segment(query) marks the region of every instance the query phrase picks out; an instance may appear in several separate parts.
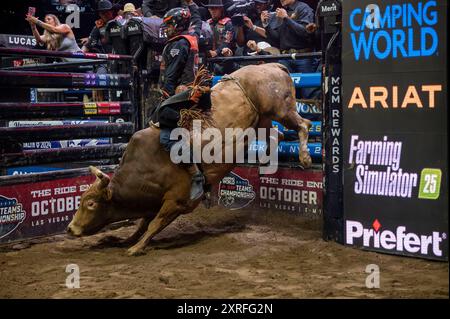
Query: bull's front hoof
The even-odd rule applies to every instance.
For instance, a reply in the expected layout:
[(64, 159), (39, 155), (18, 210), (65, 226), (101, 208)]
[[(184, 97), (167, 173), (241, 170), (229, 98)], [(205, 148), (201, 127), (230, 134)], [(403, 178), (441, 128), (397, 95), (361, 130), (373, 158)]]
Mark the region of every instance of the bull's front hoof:
[(305, 151), (307, 152), (301, 152), (299, 156), (299, 161), (301, 165), (302, 165), (304, 169), (310, 168), (312, 164), (312, 160), (310, 155), (309, 152)]
[(130, 256), (140, 256), (145, 254), (145, 253), (144, 249), (135, 247), (134, 246), (130, 248), (127, 251), (127, 255)]

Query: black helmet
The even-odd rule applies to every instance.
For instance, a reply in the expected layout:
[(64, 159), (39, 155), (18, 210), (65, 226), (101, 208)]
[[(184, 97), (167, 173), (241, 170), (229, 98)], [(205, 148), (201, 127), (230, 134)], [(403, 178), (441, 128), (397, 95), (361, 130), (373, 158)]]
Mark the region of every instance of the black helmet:
[(170, 10), (165, 14), (163, 18), (163, 22), (161, 26), (162, 28), (166, 28), (169, 24), (175, 27), (179, 32), (184, 31), (188, 29), (190, 23), (191, 15), (189, 9), (185, 8), (178, 7)]

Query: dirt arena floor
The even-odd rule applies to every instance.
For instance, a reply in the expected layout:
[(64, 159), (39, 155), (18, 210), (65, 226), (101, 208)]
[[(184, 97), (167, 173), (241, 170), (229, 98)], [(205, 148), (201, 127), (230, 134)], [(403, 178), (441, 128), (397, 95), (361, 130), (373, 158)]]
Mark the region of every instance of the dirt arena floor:
[[(80, 239), (69, 239), (63, 235), (37, 240), (31, 245), (18, 244), (0, 249), (0, 298), (448, 298), (448, 263), (430, 261), (368, 252), (342, 246), (332, 242), (326, 242), (321, 239), (321, 225), (319, 221), (281, 213), (228, 211), (217, 208), (207, 209), (199, 208), (194, 213), (181, 217), (155, 238), (153, 245), (144, 256), (128, 257), (124, 248), (115, 248), (98, 245), (98, 240), (107, 235), (125, 236), (133, 232), (134, 227), (128, 226)], [(368, 289), (365, 285), (366, 276), (365, 269), (368, 264), (376, 264), (380, 267), (381, 285), (380, 289)], [(67, 264), (76, 264), (80, 267), (80, 289), (68, 289), (65, 285), (66, 275), (65, 269)]]

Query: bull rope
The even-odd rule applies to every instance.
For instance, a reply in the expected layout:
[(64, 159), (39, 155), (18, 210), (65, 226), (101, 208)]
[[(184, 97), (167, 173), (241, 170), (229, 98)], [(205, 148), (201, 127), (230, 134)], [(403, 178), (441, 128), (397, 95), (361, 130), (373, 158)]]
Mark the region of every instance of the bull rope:
[[(193, 130), (192, 124), (194, 120), (200, 120), (202, 124), (202, 129), (204, 129), (212, 127), (216, 127), (215, 123), (211, 115), (211, 112), (206, 112), (196, 107), (189, 109), (180, 109), (180, 118), (177, 124), (180, 127), (182, 127), (191, 131)], [(208, 83), (212, 80), (212, 76), (205, 67), (201, 67), (199, 71), (198, 71), (194, 80), (187, 88), (191, 89), (190, 96), (191, 99), (194, 96), (200, 96), (204, 94), (209, 93), (211, 89)]]
[[(180, 112), (180, 119), (177, 123), (178, 126), (192, 131), (192, 124), (194, 120), (200, 120), (202, 124), (202, 129), (212, 127), (216, 127), (210, 112), (205, 112), (195, 107), (190, 109), (182, 109)], [(207, 84), (211, 79), (212, 77), (206, 68), (202, 67), (198, 72), (192, 84), (187, 87), (192, 88), (190, 96), (208, 93), (212, 89)], [(230, 75), (224, 75), (220, 81), (233, 81), (239, 88), (241, 90), (252, 109), (256, 112), (256, 117), (251, 126), (251, 127), (255, 127), (259, 120), (260, 112), (248, 95), (246, 91), (238, 79)]]

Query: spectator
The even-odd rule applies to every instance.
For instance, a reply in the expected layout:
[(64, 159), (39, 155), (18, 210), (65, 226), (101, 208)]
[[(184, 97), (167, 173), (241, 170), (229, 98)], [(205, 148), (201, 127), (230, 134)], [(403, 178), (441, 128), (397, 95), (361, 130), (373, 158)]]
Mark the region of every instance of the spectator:
[(113, 6), (111, 2), (107, 0), (100, 0), (97, 7), (97, 11), (99, 15), (100, 19), (95, 21), (95, 25), (90, 34), (89, 38), (85, 39), (82, 39), (83, 48), (81, 49), (85, 52), (106, 53), (112, 53), (112, 45), (107, 43), (106, 44), (105, 34), (106, 26), (108, 22), (119, 17), (117, 14), (117, 9)]
[(324, 0), (320, 0), (319, 4), (317, 6), (315, 14), (315, 22), (310, 23), (306, 25), (306, 31), (312, 36), (314, 45), (316, 51), (321, 51), (321, 34), (319, 28), (320, 19), (319, 18), (319, 9), (322, 1), (326, 1)]
[[(234, 55), (234, 51), (236, 48), (236, 41), (234, 27), (229, 17), (225, 17), (224, 6), (222, 0), (209, 0), (208, 5), (205, 5), (209, 10), (211, 17), (207, 22), (210, 24), (213, 35), (212, 51), (210, 49), (207, 56), (211, 58), (220, 57), (228, 57)], [(236, 67), (234, 63), (230, 62), (214, 63), (214, 73), (218, 75), (233, 72)]]
[(184, 2), (186, 1), (178, 0), (143, 0), (142, 7), (142, 12), (145, 18), (146, 17), (157, 17), (162, 18), (166, 13), (169, 10), (177, 7), (181, 7)]
[(123, 18), (128, 20), (129, 18), (140, 16), (139, 12), (136, 9), (133, 3), (126, 3), (124, 6), (123, 10), (120, 12), (119, 11), (119, 15), (123, 16)]
[[(306, 4), (297, 0), (281, 0), (282, 8), (277, 8), (275, 13), (270, 14), (264, 11), (261, 17), (265, 26), (266, 24), (266, 32), (268, 36), (279, 37), (280, 49), (282, 54), (289, 54), (313, 52), (314, 44), (313, 35), (306, 30), (306, 26), (314, 21), (314, 11)], [(317, 58), (306, 58), (308, 59), (290, 60), (279, 60), (283, 64), (292, 72), (309, 73), (316, 71), (318, 62)], [(300, 90), (302, 98), (310, 98), (314, 90), (309, 88), (303, 88)]]
[[(81, 51), (76, 41), (75, 36), (70, 26), (66, 24), (61, 24), (59, 20), (55, 15), (49, 14), (45, 15), (45, 22), (41, 21), (37, 18), (31, 15), (27, 14), (26, 19), (30, 24), (33, 34), (39, 44), (46, 46), (47, 50), (59, 51), (76, 52)], [(42, 37), (37, 29), (37, 25), (41, 27), (45, 30)]]
[[(199, 6), (199, 10), (201, 17), (202, 20), (205, 21), (209, 20), (211, 17), (207, 7), (208, 1), (209, 0), (194, 0), (195, 3)], [(228, 8), (234, 4), (234, 1), (232, 0), (223, 0), (224, 13), (225, 11), (225, 16), (229, 16), (227, 10)]]
[[(112, 53), (113, 50), (112, 45), (107, 43), (105, 36), (106, 27), (108, 22), (121, 16), (117, 16), (117, 7), (113, 6), (111, 2), (107, 0), (100, 0), (98, 3), (97, 9), (100, 19), (95, 21), (95, 25), (90, 34), (89, 38), (85, 39), (82, 39), (83, 47), (83, 52), (90, 52), (106, 54)], [(108, 98), (108, 90), (93, 90), (92, 96), (94, 101), (102, 101)], [(97, 65), (94, 71), (98, 74), (108, 74), (108, 69), (106, 65)]]
[[(262, 12), (267, 11), (270, 6), (270, 0), (255, 0), (255, 10), (256, 15), (251, 17), (244, 16), (244, 26), (238, 28), (237, 37), (237, 43), (239, 46), (243, 46), (250, 41), (254, 41), (255, 43), (262, 42), (269, 42), (273, 46), (278, 46), (277, 39), (268, 39), (262, 22), (261, 17)], [(247, 50), (244, 50), (244, 54), (248, 52)]]

